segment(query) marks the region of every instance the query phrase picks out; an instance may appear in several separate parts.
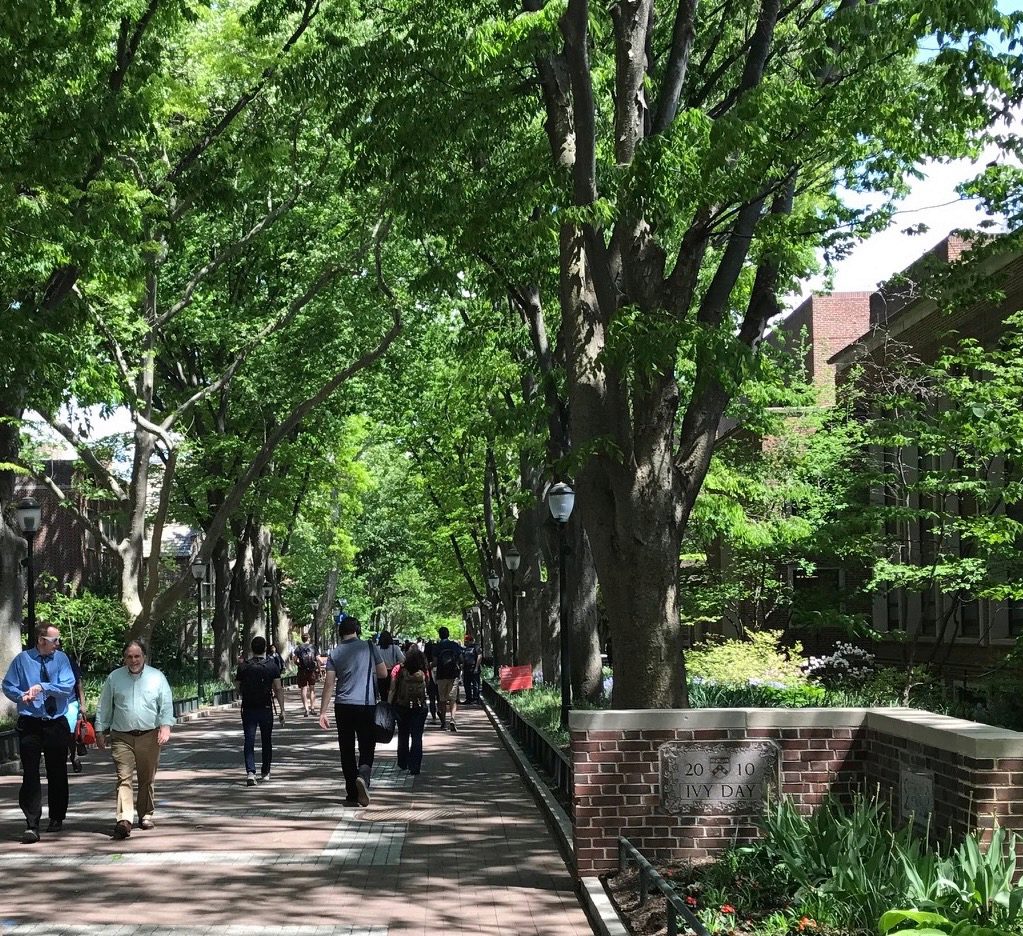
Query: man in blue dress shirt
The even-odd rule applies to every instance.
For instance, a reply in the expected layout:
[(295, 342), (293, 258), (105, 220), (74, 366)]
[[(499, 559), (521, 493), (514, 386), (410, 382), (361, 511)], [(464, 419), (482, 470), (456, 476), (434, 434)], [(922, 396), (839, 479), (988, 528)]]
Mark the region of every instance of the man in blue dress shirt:
[(19, 796), (19, 804), (26, 818), (27, 827), (21, 841), (27, 844), (38, 842), (42, 806), (40, 762), (45, 761), (49, 823), (47, 832), (60, 832), (67, 811), (69, 795), (66, 761), (70, 731), (66, 716), (75, 681), (69, 658), (56, 647), (61, 637), (58, 628), (43, 624), (36, 629), (35, 647), (23, 651), (14, 658), (3, 681), (3, 694), (17, 705), (17, 726), (23, 775)]

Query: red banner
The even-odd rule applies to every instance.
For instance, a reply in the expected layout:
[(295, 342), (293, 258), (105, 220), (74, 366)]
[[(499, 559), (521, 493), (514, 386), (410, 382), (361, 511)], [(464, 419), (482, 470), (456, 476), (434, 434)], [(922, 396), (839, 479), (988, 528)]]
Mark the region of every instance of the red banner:
[(533, 688), (531, 663), (517, 666), (501, 667), (499, 671), (499, 682), (501, 690), (512, 692)]

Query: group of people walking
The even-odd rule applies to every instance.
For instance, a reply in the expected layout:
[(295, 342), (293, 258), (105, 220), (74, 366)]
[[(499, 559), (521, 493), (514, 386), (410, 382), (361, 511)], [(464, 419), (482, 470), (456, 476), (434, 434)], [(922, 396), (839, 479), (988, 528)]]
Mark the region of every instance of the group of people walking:
[[(467, 703), (479, 700), (481, 653), (468, 634), (463, 646), (452, 640), (446, 627), (438, 628), (438, 640), (399, 646), (385, 630), (377, 642), (361, 639), (359, 620), (346, 616), (339, 624), (339, 643), (323, 657), (309, 643), (308, 633), (293, 653), (305, 716), (313, 713), (319, 676), (325, 678), (318, 705), (319, 727), (329, 731), (332, 706), (348, 806), (367, 806), (377, 738), (376, 713), (378, 699), (392, 707), (397, 733), (397, 767), (415, 776), (422, 770), (424, 733), (428, 714), (443, 729), (456, 732), (459, 677), (464, 685)], [(80, 673), (60, 647), (60, 629), (45, 624), (37, 628), (34, 646), (15, 656), (2, 683), (3, 694), (15, 704), (23, 777), (18, 799), (27, 824), (21, 840), (28, 845), (40, 841), (42, 810), (41, 769), (47, 774), (48, 833), (61, 832), (70, 797), (67, 773), (68, 749), (74, 750), (73, 720), (85, 706)], [(97, 747), (111, 750), (116, 770), (116, 814), (112, 838), (127, 839), (135, 828), (154, 829), (155, 780), (161, 748), (168, 743), (175, 720), (170, 685), (162, 672), (147, 663), (144, 643), (133, 639), (124, 646), (123, 665), (109, 675), (102, 689), (95, 719)], [(286, 723), (282, 677), (285, 661), (261, 636), (251, 640), (251, 656), (237, 668), (236, 679), (240, 697), (246, 784), (256, 786), (255, 743), (259, 733), (261, 762), (260, 782), (270, 782), (273, 759), (272, 734), (275, 715), (281, 726)]]
[[(67, 773), (68, 749), (73, 737), (68, 712), (73, 700), (84, 706), (79, 677), (69, 657), (60, 650), (61, 635), (58, 628), (43, 624), (35, 632), (35, 645), (15, 656), (2, 682), (3, 695), (16, 704), (22, 775), (19, 802), (27, 824), (21, 840), (28, 845), (40, 841), (42, 810), (40, 766), (44, 767), (47, 780), (48, 834), (61, 832), (70, 797)], [(140, 640), (130, 640), (124, 648), (124, 665), (111, 673), (102, 689), (95, 720), (97, 747), (110, 749), (115, 764), (117, 804), (113, 838), (129, 838), (137, 814), (140, 829), (153, 829), (155, 804), (154, 781), (161, 747), (169, 740), (174, 718), (171, 688), (162, 672), (146, 665), (146, 648)], [(138, 794), (133, 795), (136, 777)]]

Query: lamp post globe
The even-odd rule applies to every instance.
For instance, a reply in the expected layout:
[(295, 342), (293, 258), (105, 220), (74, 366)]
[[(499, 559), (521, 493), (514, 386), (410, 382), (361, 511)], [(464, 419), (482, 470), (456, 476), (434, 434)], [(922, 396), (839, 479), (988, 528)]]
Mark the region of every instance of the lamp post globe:
[(510, 572), (514, 573), (519, 569), (521, 562), (521, 554), (514, 544), (510, 544), (502, 550), (503, 559), (506, 566)]
[(490, 604), (490, 627), (494, 673), (495, 680), (499, 679), (499, 663), (497, 621), (498, 590), (500, 583), (500, 578), (496, 570), (490, 569), (487, 575), (487, 582), (489, 590)]
[(35, 614), (35, 594), (33, 550), (35, 536), (41, 525), (41, 508), (37, 500), (31, 497), (24, 497), (17, 505), (15, 509), (15, 515), (17, 526), (26, 539), (27, 547), (27, 632), (25, 646), (31, 646), (33, 641), (36, 623)]
[(202, 585), (208, 574), (208, 563), (204, 560), (197, 557), (192, 562), (190, 568), (191, 573), (196, 583), (197, 635), (196, 660), (197, 690), (197, 701), (200, 706), (203, 698), (203, 677), (202, 654), (203, 640), (202, 617)]
[(560, 524), (567, 523), (574, 509), (575, 493), (572, 487), (564, 482), (558, 482), (549, 489), (547, 497), (549, 510), (554, 520)]
[(503, 560), (511, 575), (511, 590), (512, 594), (511, 615), (512, 664), (517, 667), (519, 663), (518, 654), (518, 629), (517, 608), (518, 598), (516, 580), (516, 573), (521, 563), (521, 555), (515, 544), (508, 544), (502, 551)]
[(568, 548), (567, 537), (567, 524), (574, 507), (575, 493), (571, 486), (564, 482), (558, 482), (550, 487), (547, 493), (548, 507), (552, 517), (558, 525), (559, 591), (559, 625), (561, 704), (560, 713), (560, 724), (562, 728), (568, 728), (568, 717), (571, 705), (571, 626), (572, 612), (566, 572)]
[(15, 509), (16, 520), (19, 530), (24, 534), (33, 534), (39, 531), (41, 523), (41, 508), (37, 500), (32, 497), (26, 497), (19, 501)]

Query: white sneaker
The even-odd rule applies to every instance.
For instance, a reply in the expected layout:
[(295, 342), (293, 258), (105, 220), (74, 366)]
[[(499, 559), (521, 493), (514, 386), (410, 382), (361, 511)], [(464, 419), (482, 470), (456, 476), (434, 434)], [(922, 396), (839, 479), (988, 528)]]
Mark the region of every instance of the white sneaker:
[(267, 782), (271, 780), (271, 772), (266, 773), (261, 775), (259, 780), (262, 782)]
[(256, 777), (254, 773), (248, 773), (247, 776), (246, 784), (251, 787), (256, 785)]

